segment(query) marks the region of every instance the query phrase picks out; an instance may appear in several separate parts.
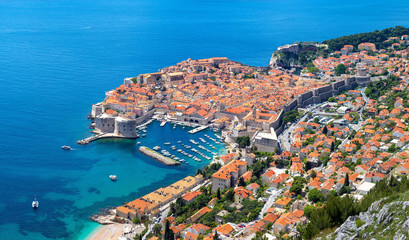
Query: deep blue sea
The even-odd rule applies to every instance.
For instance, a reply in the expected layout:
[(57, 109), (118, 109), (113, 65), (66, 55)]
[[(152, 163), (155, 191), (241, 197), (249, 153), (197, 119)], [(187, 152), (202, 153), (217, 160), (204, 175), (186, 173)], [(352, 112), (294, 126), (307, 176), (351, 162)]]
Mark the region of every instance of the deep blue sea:
[[(155, 71), (183, 60), (222, 56), (251, 65), (266, 66), (272, 53), (277, 46), (298, 41), (319, 41), (343, 35), (375, 30), (398, 25), (409, 26), (409, 2), (401, 0), (322, 1), (314, 0), (148, 0), (0, 0), (0, 225), (0, 239), (82, 239), (98, 225), (87, 219), (103, 207), (119, 205), (195, 172), (206, 163), (185, 165), (178, 167), (165, 167), (137, 152), (136, 140), (110, 140), (95, 142), (86, 146), (78, 146), (75, 142), (85, 136), (90, 136), (87, 117), (92, 104), (103, 100), (105, 92), (121, 84), (124, 78)], [(192, 136), (180, 127), (174, 129), (169, 124), (162, 128), (156, 122), (149, 126), (147, 138), (141, 140), (143, 144), (151, 147), (180, 138), (186, 142)], [(30, 205), (35, 194), (40, 202), (40, 208), (34, 212)], [(60, 149), (61, 144), (74, 146), (74, 151), (66, 152)], [(114, 183), (108, 179), (108, 174), (117, 174), (119, 179)], [(195, 138), (202, 136), (207, 132), (200, 132)]]

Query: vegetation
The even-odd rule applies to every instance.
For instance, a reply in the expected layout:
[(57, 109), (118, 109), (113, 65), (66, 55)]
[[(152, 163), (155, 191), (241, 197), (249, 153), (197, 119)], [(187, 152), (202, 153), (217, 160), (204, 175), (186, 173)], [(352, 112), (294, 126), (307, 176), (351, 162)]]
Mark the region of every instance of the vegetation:
[(389, 180), (385, 179), (377, 183), (374, 189), (359, 202), (358, 202), (348, 195), (342, 197), (338, 196), (330, 195), (326, 203), (322, 208), (308, 209), (309, 222), (304, 224), (300, 224), (297, 228), (301, 235), (302, 239), (311, 239), (317, 235), (318, 233), (327, 229), (340, 226), (349, 216), (356, 215), (368, 209), (372, 203), (383, 198), (383, 203), (388, 203), (397, 199), (403, 194), (408, 194), (404, 192), (409, 191), (409, 181), (404, 175), (399, 181), (393, 177)]
[(339, 64), (339, 66), (338, 64), (334, 71), (337, 77), (338, 76), (339, 76), (343, 74), (346, 74), (347, 67), (343, 64)]
[(381, 80), (376, 82), (370, 82), (367, 87), (365, 91), (365, 93), (369, 98), (373, 99), (377, 99), (388, 91), (394, 86), (397, 85), (400, 79), (396, 76), (392, 75), (385, 80)]
[(250, 137), (248, 136), (243, 136), (241, 137), (237, 137), (236, 142), (237, 143), (238, 143), (240, 148), (244, 148), (248, 146), (250, 146)]
[(282, 124), (284, 124), (284, 125), (290, 122), (294, 122), (300, 117), (301, 117), (302, 114), (296, 110), (292, 110), (283, 114)]
[(374, 43), (377, 49), (386, 48), (394, 42), (383, 42), (390, 37), (399, 37), (403, 35), (409, 35), (409, 29), (401, 26), (396, 26), (379, 31), (377, 30), (367, 33), (362, 33), (346, 36), (340, 37), (335, 39), (327, 40), (322, 43), (327, 44), (330, 51), (338, 51), (345, 45), (353, 45), (356, 50), (359, 44), (365, 42), (369, 42)]

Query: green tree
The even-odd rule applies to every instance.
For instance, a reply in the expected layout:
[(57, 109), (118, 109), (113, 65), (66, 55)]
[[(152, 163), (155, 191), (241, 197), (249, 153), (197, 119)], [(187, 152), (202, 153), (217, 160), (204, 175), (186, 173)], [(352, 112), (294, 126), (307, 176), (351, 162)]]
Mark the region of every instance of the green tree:
[(346, 173), (344, 184), (345, 187), (349, 187), (350, 186), (349, 181), (349, 175), (350, 174)]
[(310, 218), (311, 217), (311, 213), (316, 209), (313, 205), (307, 205), (304, 209), (304, 213), (306, 217)]
[(346, 73), (347, 67), (343, 64), (342, 63), (338, 65), (337, 66), (334, 71), (337, 76), (339, 76)]
[(322, 131), (324, 135), (325, 133), (325, 136), (328, 132), (327, 126), (324, 126)]
[(332, 153), (335, 149), (335, 145), (334, 142), (331, 142), (331, 148), (330, 149)]
[(240, 177), (239, 180), (238, 186), (240, 186), (245, 187), (246, 185), (245, 181), (244, 181), (243, 177)]
[(317, 189), (315, 188), (311, 190), (310, 190), (308, 194), (308, 199), (313, 202), (315, 203), (321, 200), (323, 196), (321, 192)]
[(170, 229), (170, 224), (168, 220), (167, 219), (165, 227), (164, 240), (174, 240), (174, 234), (173, 230)]
[(313, 177), (313, 179), (317, 177), (317, 175), (315, 171), (313, 169), (310, 176), (312, 179)]
[(216, 197), (220, 200), (221, 199), (221, 195), (220, 188), (218, 188), (217, 191)]
[(218, 233), (219, 232), (215, 231), (215, 235), (213, 236), (213, 240), (218, 240), (219, 238)]

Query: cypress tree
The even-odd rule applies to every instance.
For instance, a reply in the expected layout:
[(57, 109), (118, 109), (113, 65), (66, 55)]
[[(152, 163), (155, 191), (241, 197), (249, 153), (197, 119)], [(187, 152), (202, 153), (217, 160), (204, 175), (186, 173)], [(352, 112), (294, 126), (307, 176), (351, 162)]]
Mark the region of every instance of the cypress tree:
[(220, 188), (218, 188), (217, 191), (216, 197), (220, 200), (221, 198)]
[(245, 181), (244, 181), (243, 177), (240, 177), (239, 180), (238, 186), (240, 186), (245, 187), (246, 185)]
[(218, 240), (219, 239), (217, 231), (216, 231), (214, 236), (213, 239), (214, 240)]
[(345, 187), (349, 187), (350, 183), (349, 185), (349, 175), (350, 174), (346, 173), (344, 185)]

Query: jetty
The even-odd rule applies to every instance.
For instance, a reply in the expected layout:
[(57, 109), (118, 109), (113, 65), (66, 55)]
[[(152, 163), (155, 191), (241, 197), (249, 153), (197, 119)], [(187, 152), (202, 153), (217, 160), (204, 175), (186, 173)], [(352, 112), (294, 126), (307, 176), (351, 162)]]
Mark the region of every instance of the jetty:
[(138, 150), (147, 156), (148, 156), (168, 166), (176, 166), (181, 164), (177, 161), (167, 157), (145, 146), (141, 146)]
[(193, 134), (194, 134), (208, 128), (208, 126), (207, 125), (203, 125), (203, 126), (198, 127), (189, 131), (188, 132), (188, 133)]

